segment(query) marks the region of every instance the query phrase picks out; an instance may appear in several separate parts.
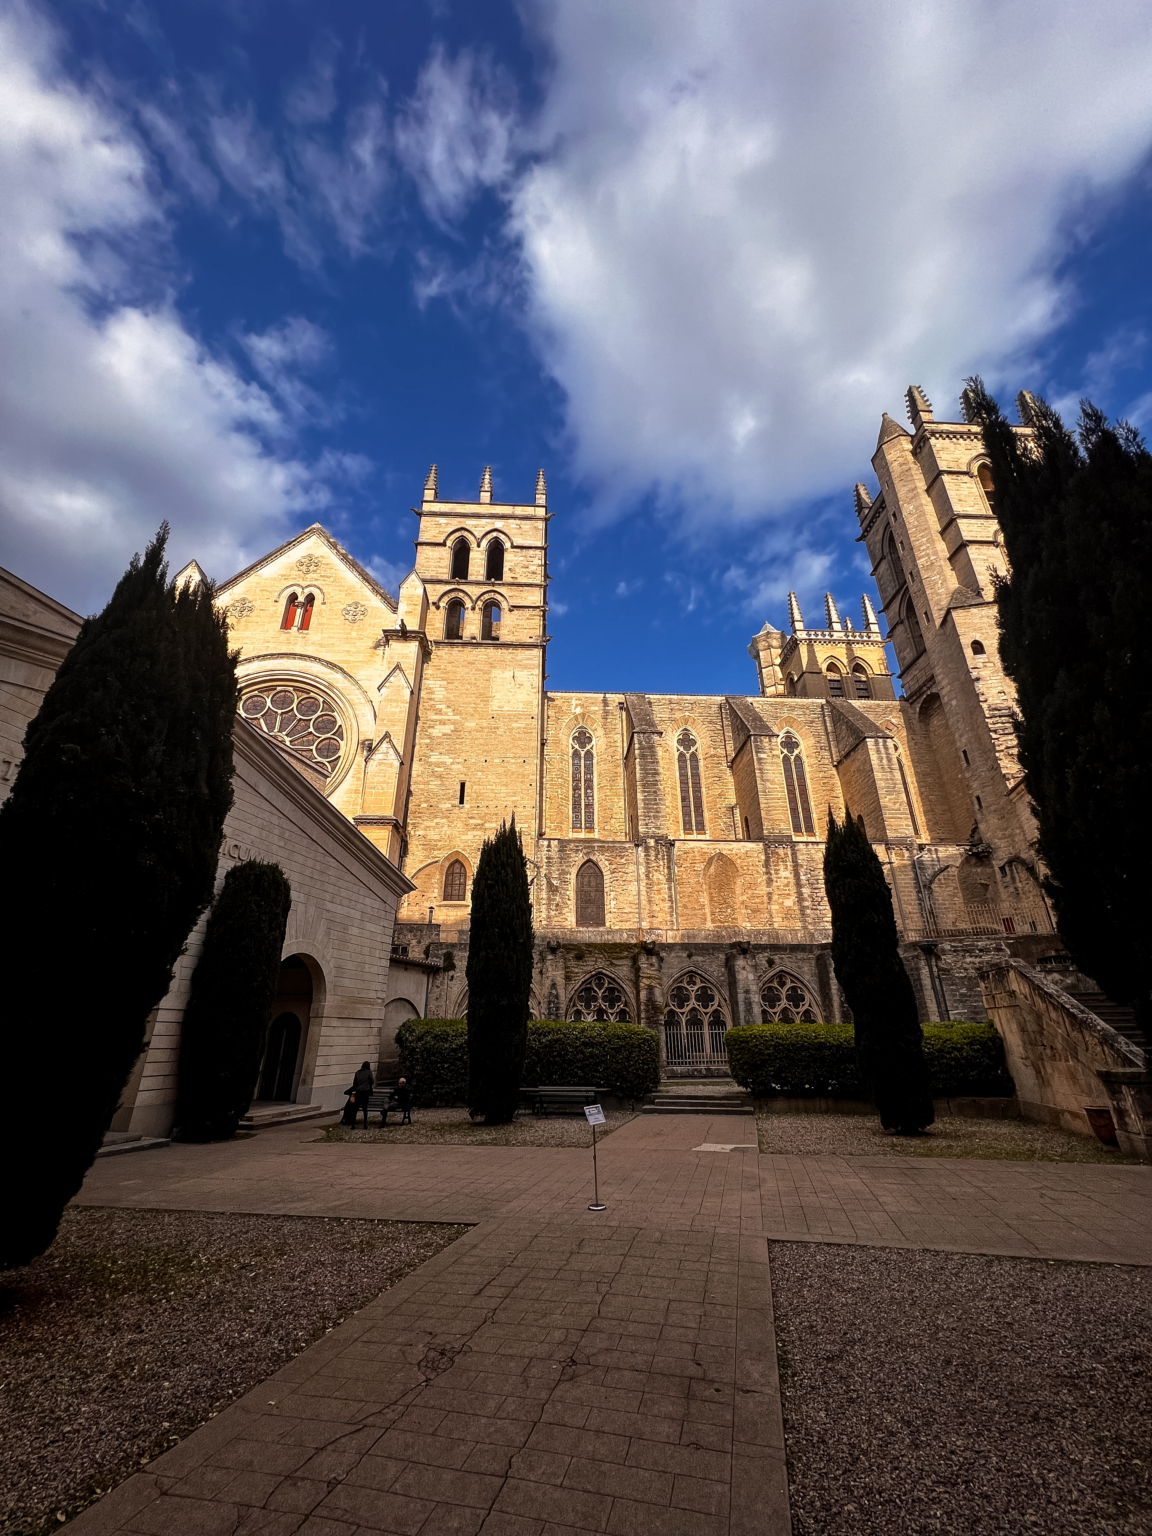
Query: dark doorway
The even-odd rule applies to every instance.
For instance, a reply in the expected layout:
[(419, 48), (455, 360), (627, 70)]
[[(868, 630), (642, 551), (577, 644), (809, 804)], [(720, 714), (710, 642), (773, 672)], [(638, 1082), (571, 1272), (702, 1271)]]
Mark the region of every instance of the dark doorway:
[(282, 962), (266, 1047), (258, 1079), (255, 1099), (262, 1101), (294, 1102), (296, 1098), (303, 1062), (313, 994), (312, 975), (304, 959), (298, 955), (291, 955)]

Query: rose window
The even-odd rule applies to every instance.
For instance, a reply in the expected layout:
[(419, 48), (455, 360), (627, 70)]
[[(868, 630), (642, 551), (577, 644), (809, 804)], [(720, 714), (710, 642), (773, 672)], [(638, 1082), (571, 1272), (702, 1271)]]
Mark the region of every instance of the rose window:
[(578, 989), (569, 1012), (570, 1019), (574, 1021), (608, 1021), (631, 1022), (627, 998), (621, 986), (607, 974), (598, 972), (589, 977)]
[(664, 1016), (665, 1048), (669, 1066), (717, 1063), (726, 1059), (725, 1035), (727, 1028), (727, 1020), (715, 986), (699, 974), (690, 972), (679, 979), (668, 991)]
[(240, 703), (240, 713), (250, 724), (306, 759), (310, 767), (327, 777), (332, 774), (344, 750), (345, 732), (336, 710), (330, 702), (314, 690), (286, 685), (273, 688), (255, 689), (245, 694)]
[(760, 990), (762, 1023), (783, 1022), (819, 1022), (820, 1016), (818, 1006), (807, 988), (795, 977), (784, 971), (777, 971), (766, 979)]

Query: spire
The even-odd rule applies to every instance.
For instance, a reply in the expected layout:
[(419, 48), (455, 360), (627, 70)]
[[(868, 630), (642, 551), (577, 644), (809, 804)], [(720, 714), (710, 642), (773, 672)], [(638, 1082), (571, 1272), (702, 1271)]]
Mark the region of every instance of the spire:
[(858, 520), (863, 521), (872, 507), (872, 499), (863, 483), (856, 483), (854, 490), (854, 497), (855, 509)]
[(894, 438), (901, 436), (907, 437), (911, 436), (905, 429), (885, 412), (883, 416), (877, 444), (878, 449)]
[(1016, 400), (1020, 423), (1026, 427), (1033, 427), (1038, 425), (1038, 403), (1037, 398), (1031, 391), (1023, 390), (1018, 393)]
[(547, 488), (544, 471), (541, 467), (538, 473), (535, 492), (535, 503), (537, 507), (547, 507)]
[(437, 465), (432, 463), (424, 486), (423, 497), (424, 502), (436, 501), (438, 497), (438, 472)]
[(480, 482), (479, 499), (480, 503), (490, 503), (492, 500), (492, 483), (491, 466), (485, 466)]
[(826, 626), (829, 630), (842, 630), (843, 626), (834, 600), (830, 592), (826, 592), (824, 600), (825, 604)]
[(906, 393), (906, 400), (908, 415), (914, 430), (918, 430), (922, 424), (932, 422), (934, 418), (931, 403), (920, 386), (910, 386)]
[(789, 618), (791, 630), (794, 635), (803, 630), (804, 626), (801, 612), (797, 597), (793, 591), (788, 593)]
[(880, 634), (880, 627), (872, 604), (866, 592), (862, 597), (862, 610), (865, 633), (870, 637), (878, 638)]

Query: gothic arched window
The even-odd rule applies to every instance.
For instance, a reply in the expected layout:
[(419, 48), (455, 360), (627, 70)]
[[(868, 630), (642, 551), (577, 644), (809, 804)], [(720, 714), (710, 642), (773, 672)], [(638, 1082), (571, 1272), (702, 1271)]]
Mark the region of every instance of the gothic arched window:
[(794, 835), (814, 836), (815, 832), (804, 763), (799, 740), (790, 731), (780, 738), (780, 747), (786, 791), (792, 827)]
[(502, 581), (504, 577), (504, 556), (505, 546), (499, 539), (495, 539), (487, 545), (486, 556), (485, 579), (489, 581)]
[(446, 640), (458, 640), (462, 638), (463, 632), (465, 609), (463, 601), (454, 598), (447, 606), (444, 635)]
[(831, 662), (826, 669), (829, 697), (834, 698), (845, 698), (844, 679), (839, 666)]
[(575, 883), (575, 920), (577, 928), (602, 928), (606, 926), (605, 915), (605, 893), (603, 872), (595, 862), (587, 860), (577, 872)]
[(461, 536), (453, 545), (450, 575), (451, 580), (467, 580), (469, 575), (470, 551), (469, 542)]
[(691, 731), (683, 729), (676, 738), (677, 763), (682, 815), (682, 824), (684, 833), (700, 835), (705, 834), (705, 824), (700, 767), (697, 740)]
[(482, 614), (481, 639), (495, 641), (500, 640), (501, 609), (499, 603), (491, 601), (484, 605)]
[(761, 986), (760, 997), (762, 1023), (785, 1022), (820, 1022), (820, 1011), (808, 988), (797, 978), (784, 970), (778, 970), (770, 975)]
[(727, 1018), (717, 989), (701, 974), (689, 972), (679, 978), (668, 990), (664, 1016), (665, 1053), (668, 1066), (682, 1066), (714, 1064), (726, 1061), (726, 1042)]
[(582, 725), (573, 734), (571, 740), (571, 789), (572, 829), (594, 831), (595, 823), (594, 763), (594, 746), (592, 734)]
[(872, 697), (870, 678), (868, 671), (862, 663), (855, 663), (852, 669), (852, 679), (855, 696), (859, 699), (868, 699)]
[(981, 463), (977, 470), (977, 478), (989, 507), (990, 511), (994, 517), (997, 511), (996, 492), (990, 466), (986, 463)]
[(315, 598), (314, 594), (309, 593), (305, 599), (303, 605), (299, 625), (300, 631), (306, 631), (310, 628), (315, 602)]
[(443, 890), (443, 901), (448, 902), (463, 902), (466, 896), (467, 874), (464, 864), (458, 858), (450, 864), (445, 872)]
[(902, 617), (908, 630), (908, 637), (911, 643), (913, 659), (918, 656), (925, 650), (922, 632), (912, 599), (908, 596), (903, 604)]
[(291, 592), (286, 601), (281, 623), (281, 630), (291, 630), (294, 626), (299, 598), (297, 592)]
[(604, 1021), (631, 1022), (630, 1011), (626, 994), (616, 979), (603, 972), (596, 972), (585, 980), (577, 990), (568, 1011), (568, 1018), (573, 1021)]

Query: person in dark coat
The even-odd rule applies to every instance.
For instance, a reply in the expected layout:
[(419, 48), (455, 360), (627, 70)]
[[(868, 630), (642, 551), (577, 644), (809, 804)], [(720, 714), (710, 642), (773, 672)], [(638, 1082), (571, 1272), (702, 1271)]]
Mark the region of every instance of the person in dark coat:
[(401, 1124), (411, 1124), (411, 1110), (413, 1102), (413, 1094), (404, 1077), (399, 1079), (395, 1095), (395, 1104), (402, 1112)]
[(374, 1077), (366, 1060), (355, 1074), (353, 1081), (354, 1100), (353, 1125), (357, 1113), (362, 1109), (364, 1118), (364, 1128), (368, 1129), (369, 1109), (369, 1101), (374, 1085)]

